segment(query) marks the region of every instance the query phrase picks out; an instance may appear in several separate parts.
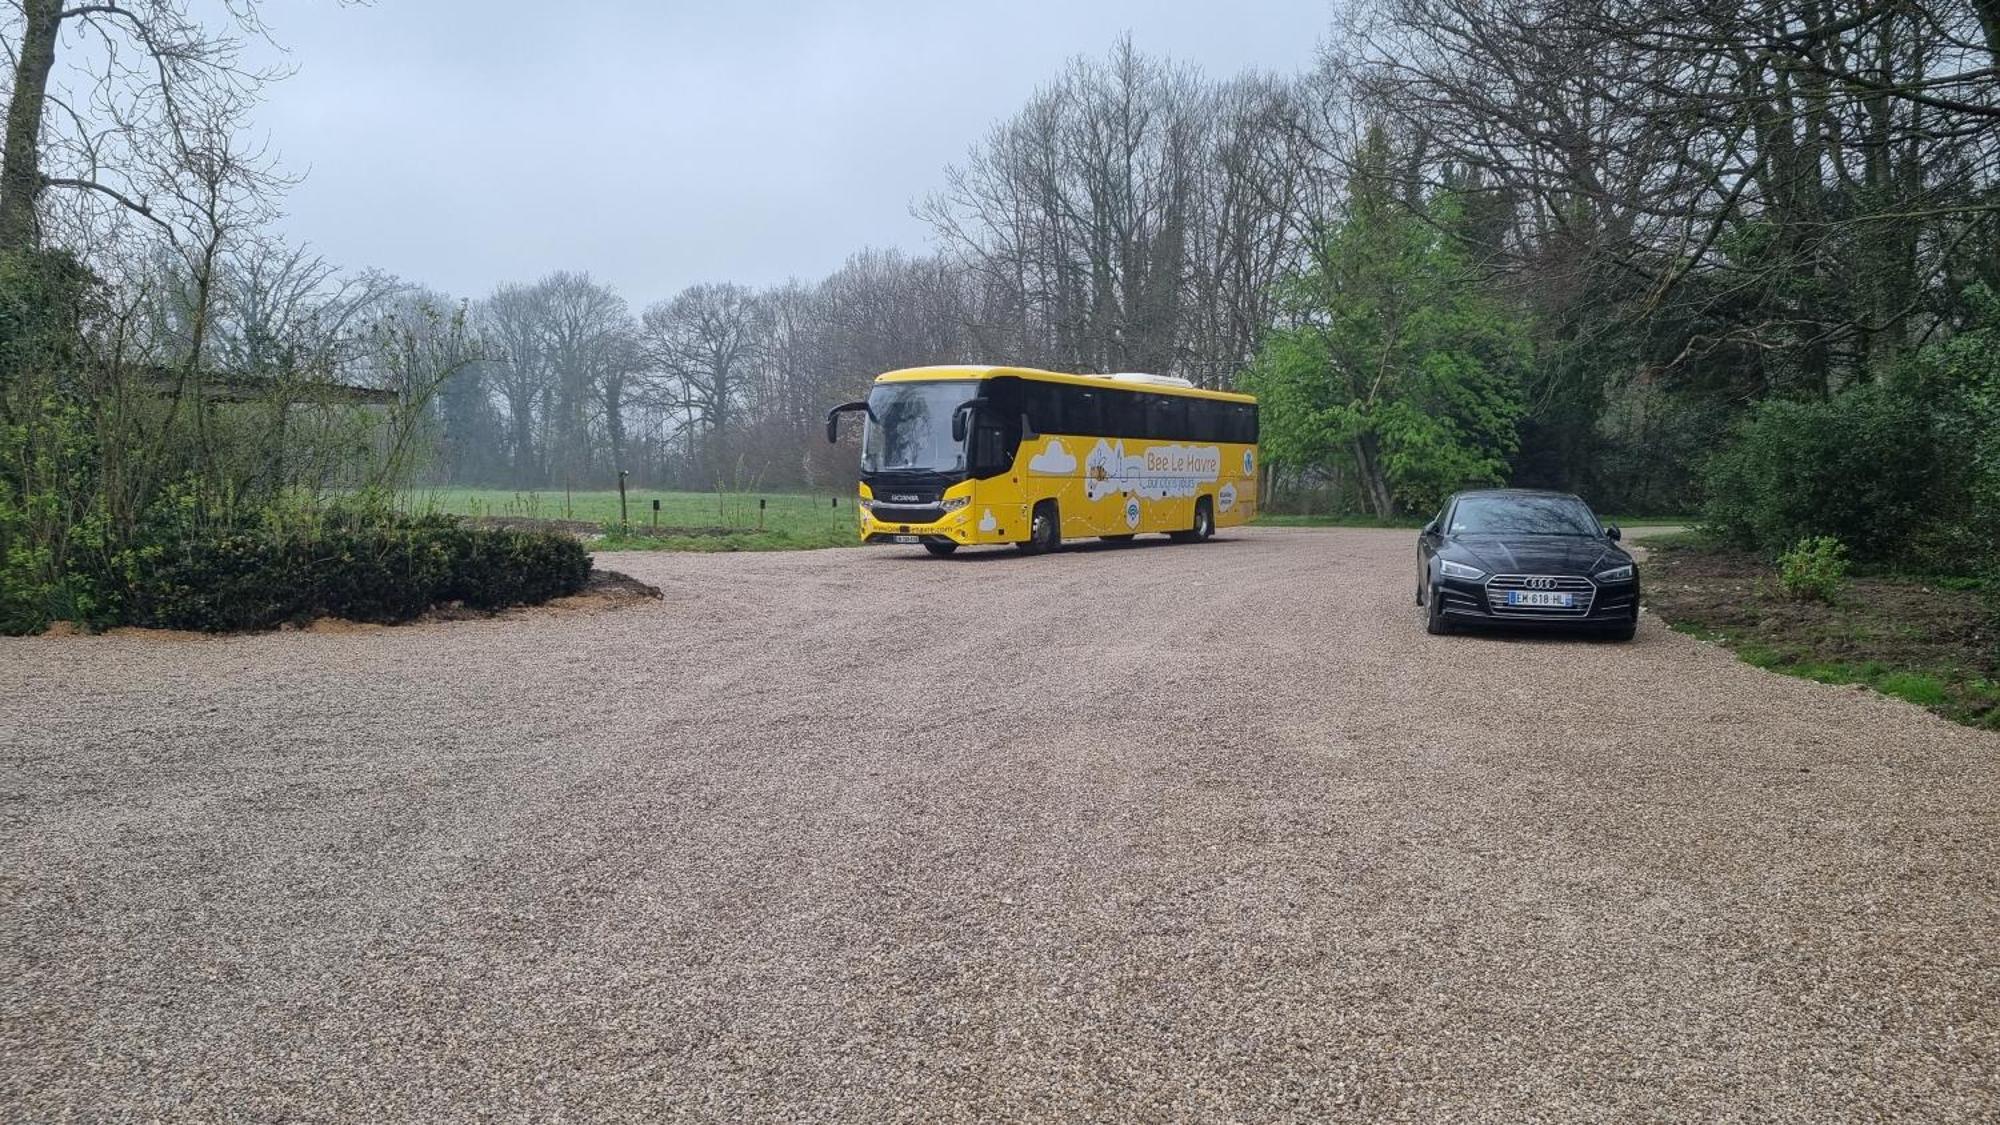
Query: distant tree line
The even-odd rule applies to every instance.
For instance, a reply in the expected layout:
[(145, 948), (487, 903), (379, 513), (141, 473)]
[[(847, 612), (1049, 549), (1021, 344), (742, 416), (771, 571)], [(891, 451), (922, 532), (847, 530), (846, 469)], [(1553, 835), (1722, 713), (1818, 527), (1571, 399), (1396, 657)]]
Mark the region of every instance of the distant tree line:
[[(208, 371), (249, 373), (271, 387), (371, 385), (402, 390), (406, 445), (427, 447), (431, 480), (528, 488), (607, 486), (622, 469), (641, 484), (695, 488), (845, 486), (854, 454), (819, 440), (821, 412), (895, 366), (988, 361), (1083, 371), (1151, 370), (1260, 393), (1271, 500), (1385, 515), (1423, 511), (1456, 486), (1500, 482), (1576, 489), (1607, 509), (1681, 511), (1724, 492), (1740, 498), (1755, 444), (1824, 410), (1870, 452), (1929, 465), (1911, 478), (1946, 516), (1905, 519), (1948, 554), (1994, 511), (1996, 364), (1989, 357), (2000, 278), (2000, 12), (1990, 0), (1366, 0), (1346, 8), (1309, 73), (1213, 78), (1118, 43), (1106, 57), (1077, 59), (986, 135), (914, 203), (936, 238), (926, 254), (861, 250), (830, 277), (755, 290), (717, 279), (639, 311), (585, 272), (560, 271), (471, 298), (423, 292), (374, 274), (341, 274), (268, 234), (283, 179), (244, 138), (263, 76), (238, 67), (233, 36), (258, 31), (255, 5), (235, 5), (229, 35), (202, 28), (177, 0), (62, 8), (30, 0), (5, 17), (13, 64), (0, 203), (0, 255), (68, 250), (96, 281), (75, 319), (99, 372), (149, 365), (198, 395)], [(353, 481), (341, 437), (312, 446), (289, 405), (250, 448), (213, 443), (231, 496)], [(156, 66), (102, 69), (104, 97), (49, 111), (45, 62), (72, 21), (124, 40)], [(1716, 517), (1747, 541), (1827, 525), (1825, 509)], [(1841, 479), (1854, 465), (1808, 467), (1812, 479)], [(38, 401), (14, 384), (16, 415)]]

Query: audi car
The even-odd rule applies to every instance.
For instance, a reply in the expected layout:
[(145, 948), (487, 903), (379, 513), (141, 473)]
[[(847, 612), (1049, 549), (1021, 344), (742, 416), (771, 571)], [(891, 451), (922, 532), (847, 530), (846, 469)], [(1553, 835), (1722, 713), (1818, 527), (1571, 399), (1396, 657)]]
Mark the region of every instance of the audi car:
[(1635, 635), (1640, 603), (1639, 571), (1632, 557), (1620, 546), (1620, 528), (1602, 524), (1584, 501), (1572, 494), (1526, 490), (1479, 490), (1454, 494), (1420, 534), (1416, 601), (1427, 610), (1427, 630), (1434, 635), (1448, 633), (1460, 625), (1584, 629), (1619, 640), (1629, 640)]

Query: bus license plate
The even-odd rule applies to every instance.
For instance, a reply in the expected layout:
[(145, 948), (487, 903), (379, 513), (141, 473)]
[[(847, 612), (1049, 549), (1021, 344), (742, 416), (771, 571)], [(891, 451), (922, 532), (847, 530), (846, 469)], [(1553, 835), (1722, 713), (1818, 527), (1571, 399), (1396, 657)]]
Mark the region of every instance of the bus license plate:
[(1567, 593), (1513, 590), (1508, 593), (1508, 604), (1516, 606), (1566, 608), (1573, 608), (1573, 594)]
[(899, 544), (917, 544), (921, 542), (921, 537), (914, 535), (894, 535), (893, 542)]

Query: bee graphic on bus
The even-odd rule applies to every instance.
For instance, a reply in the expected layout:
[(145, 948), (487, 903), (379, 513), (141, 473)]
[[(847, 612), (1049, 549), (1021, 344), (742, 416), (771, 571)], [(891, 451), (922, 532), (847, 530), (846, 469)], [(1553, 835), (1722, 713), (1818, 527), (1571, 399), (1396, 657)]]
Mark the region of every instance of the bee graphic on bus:
[(1184, 542), (1204, 542), (1219, 528), (1243, 524), (1256, 517), (1258, 414), (1253, 396), (1198, 389), (1182, 378), (1141, 374), (1079, 375), (1010, 367), (939, 366), (892, 371), (878, 377), (867, 399), (838, 405), (827, 413), (827, 439), (837, 441), (842, 413), (863, 414), (858, 509), (863, 542), (922, 545), (934, 555), (950, 555), (963, 545), (1012, 544), (1032, 554), (1052, 550), (1069, 538), (1127, 539), (1156, 532)]

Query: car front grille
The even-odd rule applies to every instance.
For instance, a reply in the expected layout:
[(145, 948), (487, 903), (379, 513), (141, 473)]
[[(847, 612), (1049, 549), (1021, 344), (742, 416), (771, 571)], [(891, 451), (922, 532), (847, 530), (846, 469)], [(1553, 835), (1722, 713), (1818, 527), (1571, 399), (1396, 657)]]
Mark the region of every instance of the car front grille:
[[(1486, 587), (1489, 611), (1496, 615), (1539, 618), (1582, 617), (1590, 613), (1596, 592), (1595, 586), (1589, 579), (1573, 576), (1519, 575), (1498, 575), (1489, 580)], [(1508, 592), (1513, 590), (1533, 590), (1570, 593), (1574, 595), (1572, 606), (1567, 608), (1507, 605)]]

